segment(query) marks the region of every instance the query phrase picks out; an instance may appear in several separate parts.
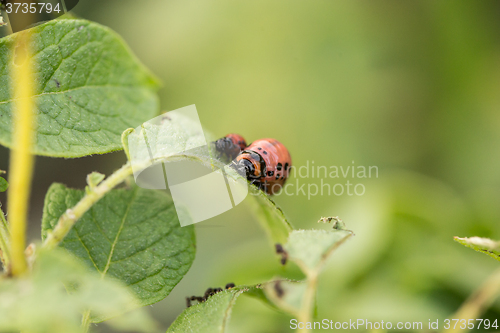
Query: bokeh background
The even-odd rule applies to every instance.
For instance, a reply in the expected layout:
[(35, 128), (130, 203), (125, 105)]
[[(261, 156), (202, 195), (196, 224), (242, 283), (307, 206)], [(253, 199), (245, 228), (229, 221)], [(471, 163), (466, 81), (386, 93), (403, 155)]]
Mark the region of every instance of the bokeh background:
[[(108, 26), (119, 33), (137, 55), (164, 83), (159, 93), (163, 111), (196, 104), (203, 125), (218, 137), (234, 131), (251, 140), (274, 136), (289, 148), (296, 168), (305, 165), (344, 166), (378, 166), (378, 178), (348, 180), (365, 185), (365, 195), (281, 195), (275, 199), (296, 228), (330, 228), (315, 222), (322, 216), (340, 216), (357, 235), (335, 253), (320, 280), (317, 308), (318, 318), (339, 321), (362, 318), (374, 321), (413, 321), (444, 320), (500, 265), (496, 261), (453, 242), (453, 236), (484, 236), (500, 240), (500, 3), (496, 0), (467, 1), (463, 0), (373, 1), (335, 0), (293, 1), (277, 0), (231, 1), (167, 0), (81, 0), (74, 13)], [(283, 269), (249, 208), (244, 205), (197, 225), (198, 255), (190, 272), (167, 299), (151, 307), (151, 312), (165, 329), (185, 307), (185, 296), (202, 295), (205, 289), (230, 283), (245, 284), (264, 282), (276, 276), (300, 277), (293, 265)], [(39, 240), (44, 193), (53, 181), (83, 189), (86, 174), (95, 171), (109, 174), (126, 160), (123, 153), (119, 153), (69, 160), (38, 157), (30, 215), (30, 240)], [(229, 332), (252, 333), (289, 332), (289, 316), (277, 312), (254, 299), (242, 295), (234, 308)], [(0, 169), (8, 169), (8, 150), (0, 147)], [(484, 316), (491, 319), (500, 318), (500, 303), (495, 304)], [(295, 177), (299, 184), (321, 184), (321, 178)], [(348, 179), (323, 178), (331, 187)], [(96, 329), (106, 333), (105, 325)]]

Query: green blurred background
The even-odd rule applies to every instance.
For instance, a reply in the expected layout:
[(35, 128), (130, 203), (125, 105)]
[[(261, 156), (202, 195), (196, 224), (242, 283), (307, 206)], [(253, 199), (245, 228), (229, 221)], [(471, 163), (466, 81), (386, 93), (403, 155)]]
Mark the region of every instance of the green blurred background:
[[(362, 318), (374, 321), (423, 321), (445, 319), (500, 265), (496, 261), (453, 242), (453, 236), (482, 236), (500, 239), (500, 6), (498, 0), (342, 1), (327, 0), (295, 1), (105, 0), (81, 0), (75, 14), (111, 27), (121, 35), (141, 60), (164, 82), (159, 96), (165, 112), (195, 103), (204, 126), (218, 137), (234, 131), (245, 136), (248, 141), (271, 136), (283, 142), (290, 150), (295, 168), (308, 164), (331, 166), (378, 166), (378, 178), (350, 180), (365, 185), (365, 195), (279, 196), (275, 199), (296, 228), (330, 228), (315, 222), (322, 216), (340, 216), (357, 235), (335, 253), (320, 280), (318, 296), (318, 318), (339, 321)], [(197, 225), (198, 253), (191, 271), (167, 299), (151, 307), (151, 311), (165, 329), (185, 307), (184, 296), (202, 295), (206, 288), (222, 286), (229, 282), (244, 284), (263, 282), (277, 276), (299, 277), (294, 266), (283, 269), (249, 208), (244, 205)], [(69, 160), (38, 157), (32, 201), (30, 239), (38, 241), (44, 193), (54, 180), (83, 189), (87, 172), (98, 171), (109, 174), (126, 160), (123, 153)], [(289, 316), (276, 312), (257, 300), (242, 296), (234, 308), (229, 332), (248, 333), (289, 332)], [(8, 150), (0, 147), (0, 170), (8, 168)], [(491, 319), (500, 318), (500, 302), (484, 315)], [(320, 184), (321, 178), (299, 178), (299, 184)], [(347, 179), (322, 179), (332, 186)], [(106, 333), (107, 327), (98, 326), (98, 330)]]

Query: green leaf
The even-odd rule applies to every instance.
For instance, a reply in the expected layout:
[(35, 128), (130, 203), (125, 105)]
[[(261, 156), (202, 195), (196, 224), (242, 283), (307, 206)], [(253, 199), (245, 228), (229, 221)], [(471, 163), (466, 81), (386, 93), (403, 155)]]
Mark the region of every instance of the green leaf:
[[(133, 187), (132, 189), (124, 189), (112, 190), (93, 206), (76, 224), (60, 245), (83, 260), (87, 265), (102, 275), (119, 279), (129, 286), (138, 299), (141, 305), (153, 304), (165, 298), (188, 271), (195, 257), (195, 243), (194, 228), (180, 226), (172, 199), (164, 192)], [(56, 224), (60, 216), (68, 209), (74, 206), (84, 196), (84, 191), (69, 189), (60, 184), (53, 184), (46, 195), (42, 225), (42, 238), (45, 239), (48, 233)]]
[(474, 237), (469, 238), (465, 237), (465, 238), (454, 237), (454, 240), (463, 245), (470, 248), (488, 255), (493, 258), (500, 261), (500, 241), (495, 241), (488, 238)]
[[(224, 290), (210, 297), (205, 301), (191, 306), (184, 310), (176, 319), (168, 329), (166, 333), (195, 333), (199, 332), (208, 333), (224, 333), (229, 323), (232, 308), (240, 295), (244, 293), (249, 296), (256, 298), (275, 309), (290, 312), (289, 305), (284, 302), (292, 302), (292, 306), (300, 306), (301, 299), (297, 299), (297, 292), (305, 288), (305, 283), (286, 280), (278, 280), (252, 286), (238, 286), (228, 290)], [(276, 297), (276, 290), (284, 291)]]
[(329, 255), (341, 244), (352, 235), (352, 231), (343, 229), (344, 225), (338, 222), (338, 229), (330, 230), (297, 230), (290, 233), (289, 240), (285, 247), (289, 259), (293, 260), (303, 267), (305, 271), (316, 274), (314, 280), (296, 281), (284, 279), (278, 279), (254, 286), (239, 286), (230, 290), (226, 290), (208, 298), (205, 302), (199, 303), (186, 309), (174, 322), (166, 333), (191, 333), (196, 332), (219, 333), (225, 332), (232, 307), (240, 294), (245, 293), (260, 300), (273, 307), (297, 317), (305, 311), (309, 311), (308, 307), (304, 310), (304, 303), (310, 300), (312, 305), (311, 312), (314, 312), (314, 295), (316, 291), (317, 275)]
[(0, 192), (4, 192), (6, 191), (8, 187), (8, 183), (4, 178), (0, 177)]
[[(82, 312), (90, 308), (95, 314), (101, 317), (115, 317), (137, 307), (137, 301), (125, 286), (115, 280), (104, 278), (89, 269), (73, 256), (56, 249), (52, 251), (38, 250), (32, 274), (18, 279), (6, 278), (0, 278), (0, 331), (5, 332), (16, 331), (38, 333), (81, 333)], [(125, 330), (134, 331), (150, 332), (155, 330), (156, 325), (144, 309), (138, 309), (126, 314), (126, 319), (130, 326)], [(63, 285), (71, 285), (70, 292)]]
[(352, 231), (343, 229), (335, 229), (331, 230), (295, 230), (291, 232), (288, 241), (284, 247), (288, 255), (289, 259), (297, 263), (306, 274), (311, 273), (318, 274), (331, 253), (346, 240), (353, 235)]
[(263, 288), (266, 299), (277, 308), (296, 316), (300, 313), (307, 287), (307, 283), (299, 281), (283, 280), (277, 280), (264, 284)]
[(97, 172), (93, 172), (87, 176), (87, 183), (90, 190), (92, 190), (97, 186), (104, 180), (105, 176), (105, 175), (102, 174)]
[(204, 302), (191, 306), (181, 313), (167, 331), (167, 333), (194, 333), (198, 332), (211, 333), (224, 333), (229, 322), (231, 311), (238, 297), (243, 293), (259, 287), (238, 286), (234, 288), (220, 292), (210, 297)]
[(289, 222), (283, 212), (271, 198), (266, 193), (254, 186), (250, 184), (250, 198), (248, 202), (251, 206), (253, 212), (258, 218), (273, 244), (278, 243), (284, 243), (293, 229), (292, 225)]
[[(84, 20), (53, 20), (31, 29), (33, 35), (32, 42), (35, 64), (34, 72), (38, 74), (34, 99), (37, 105), (37, 119), (36, 142), (32, 150), (34, 154), (57, 157), (77, 157), (95, 154), (101, 154), (122, 149), (121, 144), (121, 134), (125, 129), (137, 126), (158, 114), (159, 103), (155, 92), (158, 86), (156, 79), (136, 58), (118, 35), (106, 27)], [(15, 47), (19, 34), (13, 34), (0, 40), (0, 144), (12, 148), (12, 108), (11, 79), (9, 72), (15, 57)]]

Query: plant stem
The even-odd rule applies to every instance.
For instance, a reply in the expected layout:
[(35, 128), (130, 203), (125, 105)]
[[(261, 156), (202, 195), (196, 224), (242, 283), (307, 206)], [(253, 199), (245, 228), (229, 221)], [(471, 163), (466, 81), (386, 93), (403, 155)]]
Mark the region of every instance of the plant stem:
[(5, 271), (9, 271), (10, 255), (10, 239), (9, 228), (0, 204), (0, 259), (2, 262)]
[(328, 250), (323, 256), (324, 259), (313, 269), (309, 267), (303, 262), (299, 260), (296, 260), (296, 263), (304, 273), (306, 276), (306, 282), (307, 284), (302, 301), (302, 305), (300, 310), (298, 313), (297, 318), (299, 322), (303, 322), (305, 325), (303, 329), (300, 329), (300, 332), (305, 333), (310, 332), (305, 323), (312, 322), (315, 303), (316, 298), (318, 278), (320, 273), (323, 269), (324, 264), (325, 266), (326, 259), (331, 253), (353, 235), (352, 231), (348, 231), (351, 233), (345, 237), (340, 241), (335, 243), (334, 246), (330, 247)]
[[(302, 307), (298, 315), (298, 321), (305, 323), (312, 321), (312, 316), (315, 299), (316, 295), (318, 274), (316, 271), (306, 271), (307, 279), (307, 285), (306, 290), (303, 297)], [(300, 332), (305, 333), (310, 332), (310, 330), (304, 327)]]
[(13, 136), (13, 148), (11, 152), (9, 180), (10, 185), (8, 206), (11, 241), (11, 272), (15, 277), (22, 274), (28, 269), (24, 252), (26, 244), (26, 231), (28, 207), (34, 160), (31, 152), (34, 136), (33, 126), (34, 120), (33, 84), (34, 80), (31, 66), (32, 62), (30, 54), (30, 31), (28, 30), (20, 34), (15, 51), (15, 63), (12, 67), (13, 77), (13, 90), (15, 98), (14, 103), (15, 116)]
[(51, 249), (56, 247), (64, 238), (69, 232), (75, 223), (98, 201), (109, 191), (124, 181), (129, 176), (133, 173), (133, 172), (130, 162), (128, 162), (101, 183), (94, 188), (91, 188), (85, 195), (73, 208), (69, 209), (60, 217), (56, 226), (48, 235), (42, 247)]
[(89, 330), (91, 322), (90, 321), (90, 316), (91, 312), (90, 310), (86, 310), (83, 314), (82, 319), (82, 326), (81, 324), (82, 329), (82, 333), (87, 333)]
[[(481, 314), (493, 303), (500, 293), (500, 270), (497, 270), (485, 281), (483, 285), (472, 294), (469, 297), (461, 306), (455, 314), (450, 318), (468, 321), (470, 319), (480, 318)], [(457, 327), (447, 330), (443, 330), (448, 333), (469, 331), (466, 329), (461, 329), (459, 324)]]

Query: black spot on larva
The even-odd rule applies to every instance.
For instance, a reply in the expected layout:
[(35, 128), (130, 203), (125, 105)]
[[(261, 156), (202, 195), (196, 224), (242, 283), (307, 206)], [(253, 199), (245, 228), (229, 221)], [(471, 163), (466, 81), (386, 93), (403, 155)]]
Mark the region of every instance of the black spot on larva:
[(287, 163), (286, 163), (284, 168), (285, 170), (285, 172), (288, 168), (289, 164)]
[(268, 171), (268, 173), (267, 173), (269, 177), (273, 176), (274, 175), (274, 171)]
[(282, 170), (282, 165), (283, 164), (279, 163), (277, 165), (277, 170), (280, 171)]
[(277, 180), (281, 177), (280, 176), (278, 173), (276, 176), (276, 180)]
[(235, 284), (233, 283), (228, 283), (227, 285), (226, 283), (225, 289), (231, 289), (235, 287)]
[(260, 147), (256, 148), (259, 150), (262, 150), (262, 148)]
[(267, 151), (263, 151), (263, 153), (267, 155)]

